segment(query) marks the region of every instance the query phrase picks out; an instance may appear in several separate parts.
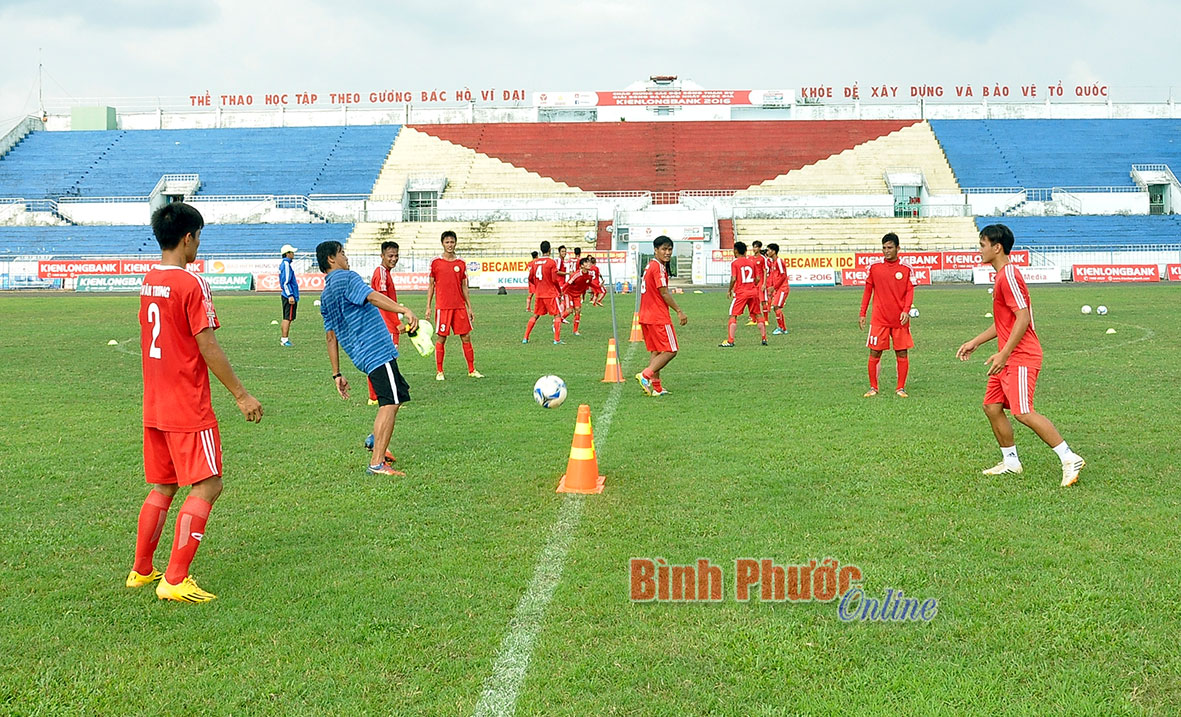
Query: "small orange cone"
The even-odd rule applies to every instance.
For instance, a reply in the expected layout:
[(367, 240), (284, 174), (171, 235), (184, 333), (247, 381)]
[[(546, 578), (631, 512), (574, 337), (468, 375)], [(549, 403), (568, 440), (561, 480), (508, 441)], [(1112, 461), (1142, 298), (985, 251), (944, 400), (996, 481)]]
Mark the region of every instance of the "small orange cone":
[(609, 339), (604, 377), (602, 382), (609, 383), (622, 383), (624, 380), (621, 367), (618, 361), (617, 350), (616, 344), (614, 338)]
[(602, 493), (605, 477), (599, 475), (593, 439), (593, 433), (590, 420), (590, 407), (583, 403), (579, 408), (566, 474), (560, 480), (556, 492), (588, 494)]
[(641, 342), (644, 340), (638, 317), (638, 311), (633, 316), (633, 320), (630, 335), (629, 342), (633, 343), (637, 342)]

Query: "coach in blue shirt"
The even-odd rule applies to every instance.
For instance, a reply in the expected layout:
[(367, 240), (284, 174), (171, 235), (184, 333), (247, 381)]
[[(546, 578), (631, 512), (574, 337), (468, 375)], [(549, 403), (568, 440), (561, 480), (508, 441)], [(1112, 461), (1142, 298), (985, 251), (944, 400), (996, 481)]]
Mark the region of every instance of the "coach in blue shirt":
[(408, 384), (400, 373), (397, 363), (398, 353), (379, 310), (401, 314), (408, 323), (410, 334), (418, 330), (418, 319), (412, 311), (371, 288), (360, 275), (350, 270), (347, 257), (340, 242), (327, 241), (318, 245), (316, 251), (319, 268), (326, 274), (320, 309), (325, 327), (328, 354), (336, 387), (342, 398), (347, 399), (349, 383), (340, 370), (339, 351), (341, 346), (357, 368), (367, 375), (378, 400), (378, 409), (373, 431), (373, 451), (367, 470), (372, 475), (405, 476), (402, 472), (392, 469), (393, 455), (387, 452), (399, 407), (410, 399)]
[(291, 322), (296, 319), (299, 290), (297, 281), (292, 262), (296, 248), (289, 244), (285, 244), (281, 249), (282, 260), (279, 266), (279, 282), (282, 300), (281, 346), (288, 347), (292, 346), (288, 336)]

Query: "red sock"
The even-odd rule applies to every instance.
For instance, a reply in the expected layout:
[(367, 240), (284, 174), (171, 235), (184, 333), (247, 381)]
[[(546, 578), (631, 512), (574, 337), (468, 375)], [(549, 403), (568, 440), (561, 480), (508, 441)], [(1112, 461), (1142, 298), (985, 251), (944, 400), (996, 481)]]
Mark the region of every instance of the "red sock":
[(766, 321), (761, 319), (758, 322), (762, 340), (765, 341), (767, 340), (766, 325)]
[(535, 315), (528, 320), (524, 336), (524, 340), (528, 340), (531, 332), (535, 325), (537, 320), (537, 316)]
[(785, 320), (783, 311), (780, 309), (776, 309), (776, 315), (778, 326), (781, 331), (786, 331)]
[(868, 370), (871, 389), (878, 390), (878, 381), (880, 358), (871, 356), (868, 363)]
[(652, 378), (652, 387), (655, 392), (658, 392), (662, 391), (662, 387), (661, 382), (659, 378)]
[(576, 314), (573, 323), (573, 332), (577, 333), (579, 331), (580, 319), (580, 314)]
[(378, 400), (374, 390), (372, 383), (367, 379), (368, 392), (370, 400)]
[(733, 343), (735, 339), (735, 333), (737, 318), (732, 315), (729, 320), (728, 329), (728, 342)]
[(442, 373), (443, 369), (443, 364), (445, 349), (445, 344), (441, 342), (436, 344), (436, 362), (437, 372)]
[(909, 365), (908, 357), (897, 357), (897, 387), (899, 391), (905, 388)]
[(467, 364), (469, 372), (470, 373), (475, 371), (474, 364), (474, 350), (473, 345), (469, 342), (465, 343), (462, 343), (462, 348)]
[(173, 498), (151, 489), (139, 513), (135, 554), (134, 570), (142, 575), (149, 575), (153, 569), (153, 557)]
[(647, 379), (652, 380), (655, 378), (650, 368), (645, 368), (641, 373), (642, 376)]
[(189, 569), (203, 537), (212, 505), (203, 499), (190, 495), (185, 501), (177, 517), (174, 541), (168, 567), (164, 577), (170, 584), (177, 585), (189, 575)]
[(554, 342), (560, 341), (561, 329), (561, 325), (562, 319), (560, 315), (556, 315), (554, 321)]

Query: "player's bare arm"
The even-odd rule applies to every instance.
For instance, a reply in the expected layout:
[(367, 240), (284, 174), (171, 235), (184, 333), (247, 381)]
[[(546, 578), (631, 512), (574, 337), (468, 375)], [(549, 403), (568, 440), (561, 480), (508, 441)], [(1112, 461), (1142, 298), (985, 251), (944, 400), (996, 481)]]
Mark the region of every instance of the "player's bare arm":
[(728, 294), (729, 298), (735, 298), (735, 293), (734, 289), (736, 281), (736, 277), (732, 276), (728, 288)]
[(339, 346), (337, 338), (333, 330), (328, 330), (326, 334), (327, 349), (333, 376), (335, 386), (342, 399), (348, 399), (349, 395), (349, 385), (347, 379), (340, 370), (339, 351)]
[(677, 314), (680, 326), (687, 325), (688, 317), (681, 309), (667, 288), (662, 286), (657, 289), (659, 293), (669, 307), (673, 309)]
[(250, 394), (236, 375), (215, 336), (213, 328), (206, 328), (197, 334), (195, 338), (199, 349), (210, 370), (233, 396), (239, 409), (249, 422), (260, 423), (263, 413), (261, 403)]
[(1025, 334), (1031, 324), (1031, 315), (1028, 307), (1015, 310), (1015, 319), (1012, 331), (1005, 346), (986, 360), (989, 375), (997, 374), (1003, 369), (1013, 351)]
[(461, 291), (466, 312), (470, 323), (473, 323), (474, 315), (471, 307), (469, 291), (466, 279), (461, 286)]
[(962, 361), (967, 361), (973, 351), (981, 345), (997, 338), (997, 333), (994, 324), (977, 336), (961, 345), (957, 351), (956, 356)]
[[(416, 331), (418, 327), (418, 318), (409, 308), (399, 303), (394, 301), (387, 296), (376, 291), (372, 291), (367, 297), (367, 301), (383, 311), (401, 313), (408, 322), (410, 332)], [(336, 338), (333, 334), (333, 342)], [(334, 369), (334, 373), (338, 372)]]
[(428, 281), (428, 289), (425, 316), (431, 316), (431, 308), (433, 304), (435, 296), (435, 281), (432, 275)]

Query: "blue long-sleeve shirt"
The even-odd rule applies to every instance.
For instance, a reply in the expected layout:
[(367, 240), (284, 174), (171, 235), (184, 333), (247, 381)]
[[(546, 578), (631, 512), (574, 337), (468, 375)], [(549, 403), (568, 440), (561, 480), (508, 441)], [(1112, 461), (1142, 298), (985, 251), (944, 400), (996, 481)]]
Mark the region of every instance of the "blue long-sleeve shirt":
[(279, 282), (281, 291), (283, 298), (293, 297), (297, 302), (299, 299), (299, 289), (291, 259), (284, 257), (280, 264), (279, 271)]

